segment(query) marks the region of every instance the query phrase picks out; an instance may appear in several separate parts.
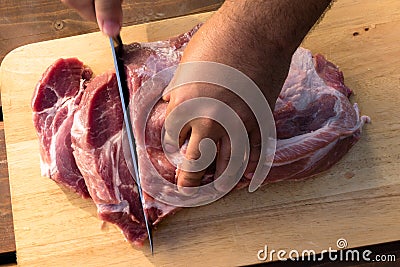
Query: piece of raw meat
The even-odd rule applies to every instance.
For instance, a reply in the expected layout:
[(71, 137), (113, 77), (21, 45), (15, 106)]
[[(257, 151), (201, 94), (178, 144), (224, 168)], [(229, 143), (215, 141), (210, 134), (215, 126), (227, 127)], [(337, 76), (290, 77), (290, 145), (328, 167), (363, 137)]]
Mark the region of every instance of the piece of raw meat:
[(102, 220), (113, 223), (120, 227), (127, 239), (136, 245), (140, 245), (147, 236), (140, 200), (136, 185), (127, 167), (122, 148), (122, 129), (123, 123), (121, 106), (115, 73), (106, 73), (96, 77), (88, 84), (77, 111), (71, 132), (72, 136), (72, 142), (77, 165), (81, 171), (92, 199), (97, 206), (99, 216)]
[[(98, 209), (99, 216), (102, 220), (116, 224), (123, 232), (127, 240), (136, 245), (141, 245), (147, 236), (140, 200), (136, 184), (127, 167), (122, 148), (122, 140), (123, 114), (115, 74), (110, 72), (96, 77), (88, 84), (75, 116), (72, 131), (72, 145), (77, 164), (83, 175), (90, 194)], [(178, 64), (184, 47), (196, 29), (189, 32), (168, 41), (143, 44), (134, 43), (125, 47), (125, 58), (128, 81), (132, 96), (142, 83), (164, 68)], [(154, 225), (164, 217), (172, 212), (175, 208), (156, 201), (146, 194), (146, 211), (150, 220)]]
[(40, 142), (40, 159), (42, 175), (49, 177), (58, 183), (63, 185), (73, 190), (84, 198), (90, 197), (83, 178), (75, 163), (75, 159), (72, 154), (71, 139), (71, 134), (70, 130), (73, 122), (73, 115), (80, 101), (86, 82), (92, 77), (92, 71), (76, 58), (59, 59), (50, 66), (43, 75), (36, 88), (32, 100), (33, 120)]
[(293, 56), (289, 73), (275, 107), (274, 114), (278, 140), (273, 164), (265, 182), (269, 183), (281, 180), (296, 180), (308, 177), (326, 170), (334, 164), (347, 153), (350, 148), (359, 140), (363, 124), (370, 121), (368, 116), (360, 116), (357, 104), (352, 105), (348, 98), (352, 92), (349, 88), (345, 86), (342, 72), (333, 64), (320, 55), (312, 56), (311, 52), (300, 47)]
[[(310, 51), (299, 48), (293, 56), (289, 74), (275, 107), (274, 113), (277, 129), (277, 148), (273, 166), (264, 183), (269, 183), (284, 180), (304, 179), (326, 170), (340, 159), (360, 137), (362, 125), (370, 119), (365, 116), (360, 117), (357, 105), (352, 105), (349, 100), (351, 90), (344, 85), (343, 75), (335, 65), (327, 61), (320, 55), (313, 57)], [(110, 72), (94, 78), (87, 87), (75, 115), (72, 130), (72, 140), (75, 158), (87, 184), (89, 192), (98, 208), (99, 218), (118, 225), (128, 240), (136, 245), (141, 245), (147, 237), (136, 185), (127, 167), (122, 149), (123, 121), (115, 75)], [(197, 28), (190, 32), (167, 41), (128, 45), (125, 50), (125, 66), (132, 97), (139, 100), (133, 111), (133, 123), (141, 116), (148, 99), (154, 97), (157, 92), (164, 89), (168, 82), (155, 83), (155, 87), (145, 92), (144, 86), (139, 90), (142, 84), (160, 70), (178, 64), (184, 47)], [(161, 148), (161, 130), (164, 122), (167, 103), (160, 100), (152, 111), (146, 125), (134, 124), (135, 129), (146, 128), (145, 137), (137, 136), (145, 139), (146, 147), (138, 147), (140, 175), (143, 182), (151, 181), (153, 174), (145, 167), (143, 159), (147, 154), (156, 170), (167, 180), (175, 182), (176, 168), (167, 159)], [(146, 211), (153, 227), (166, 216), (175, 212), (177, 208), (162, 203), (144, 193)], [(246, 187), (251, 181), (243, 177), (236, 188)], [(212, 181), (212, 165), (203, 182)]]

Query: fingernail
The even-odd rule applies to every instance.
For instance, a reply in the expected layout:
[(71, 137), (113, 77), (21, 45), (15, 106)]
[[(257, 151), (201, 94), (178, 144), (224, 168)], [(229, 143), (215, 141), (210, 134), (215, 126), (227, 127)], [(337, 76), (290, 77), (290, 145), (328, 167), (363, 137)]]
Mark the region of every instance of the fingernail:
[(198, 192), (198, 187), (184, 187), (178, 186), (178, 189), (183, 195), (188, 196), (192, 196)]
[(101, 31), (105, 34), (111, 37), (114, 37), (118, 35), (120, 31), (121, 26), (120, 24), (115, 22), (115, 21), (106, 20), (105, 22), (104, 20), (102, 27), (101, 26)]

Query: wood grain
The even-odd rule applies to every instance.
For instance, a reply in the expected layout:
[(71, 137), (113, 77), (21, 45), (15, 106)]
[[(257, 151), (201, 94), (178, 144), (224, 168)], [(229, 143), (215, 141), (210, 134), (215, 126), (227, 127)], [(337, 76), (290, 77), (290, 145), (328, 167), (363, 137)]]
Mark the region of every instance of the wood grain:
[[(8, 52), (19, 46), (35, 42), (65, 37), (91, 32), (98, 31), (97, 25), (93, 22), (84, 21), (75, 11), (65, 6), (58, 0), (48, 0), (8, 1), (1, 0), (0, 9), (0, 62)], [(137, 24), (195, 13), (214, 10), (218, 8), (223, 1), (219, 0), (159, 0), (155, 1), (143, 0), (123, 0), (124, 26)]]
[(8, 252), (15, 251), (15, 244), (13, 227), (11, 206), (9, 186), (8, 175), (8, 170), (6, 156), (6, 151), (4, 135), (4, 123), (0, 121), (0, 254)]
[[(98, 31), (97, 24), (85, 21), (73, 10), (65, 6), (58, 0), (36, 0), (32, 1), (8, 0), (0, 0), (0, 63), (8, 52), (22, 45), (42, 41)], [(218, 9), (223, 0), (171, 0), (165, 1), (125, 0), (123, 4), (124, 20), (124, 25), (131, 25), (155, 20)], [(7, 163), (3, 127), (0, 130), (0, 157), (1, 161), (0, 165), (1, 169), (0, 182), (0, 253), (6, 252), (15, 251), (15, 246), (9, 188)], [(1, 117), (0, 121), (3, 121), (1, 112)], [(1, 97), (0, 99), (0, 109), (1, 107)]]
[[(93, 204), (61, 189), (51, 181), (40, 176), (37, 139), (31, 122), (29, 102), (35, 84), (46, 67), (58, 57), (77, 56), (99, 73), (112, 67), (110, 52), (104, 37), (97, 33), (26, 46), (14, 51), (4, 59), (0, 73), (3, 98), (7, 147), (12, 195), (18, 260), (21, 266), (42, 265), (75, 265), (96, 266), (100, 265), (177, 266), (228, 266), (258, 263), (256, 252), (267, 245), (272, 249), (313, 249), (317, 252), (330, 247), (335, 248), (336, 239), (345, 237), (350, 247), (354, 247), (400, 240), (400, 181), (399, 177), (400, 157), (400, 122), (398, 102), (400, 98), (400, 57), (400, 35), (394, 29), (400, 28), (400, 2), (393, 0), (376, 1), (372, 0), (355, 1), (343, 0), (337, 2), (321, 23), (307, 38), (303, 45), (315, 52), (320, 52), (339, 65), (345, 73), (346, 83), (356, 92), (351, 101), (358, 102), (363, 113), (372, 117), (372, 124), (366, 126), (361, 139), (343, 159), (329, 171), (315, 178), (299, 182), (285, 182), (266, 186), (251, 195), (245, 191), (236, 192), (209, 206), (184, 210), (164, 222), (155, 233), (156, 254), (151, 256), (147, 245), (141, 250), (136, 250), (126, 243), (117, 229), (109, 224), (101, 230)], [(208, 15), (196, 15), (182, 18), (125, 28), (123, 34), (127, 41), (133, 38), (140, 41), (162, 39), (188, 29), (198, 22), (206, 19)], [(82, 52), (82, 47), (97, 48)], [(34, 210), (27, 208), (27, 203), (32, 206)]]

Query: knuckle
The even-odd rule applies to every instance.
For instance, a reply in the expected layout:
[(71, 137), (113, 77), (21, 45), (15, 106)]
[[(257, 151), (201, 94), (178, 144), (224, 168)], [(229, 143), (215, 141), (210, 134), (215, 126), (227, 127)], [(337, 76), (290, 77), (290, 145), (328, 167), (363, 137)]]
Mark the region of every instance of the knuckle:
[(182, 172), (181, 173), (178, 179), (178, 184), (182, 186), (195, 186), (200, 184), (202, 175), (201, 173)]
[(185, 156), (187, 160), (196, 160), (200, 158), (201, 154), (199, 150), (197, 149), (189, 149), (191, 150), (187, 150)]
[[(199, 118), (194, 121), (194, 124), (196, 124), (200, 127), (203, 132), (210, 133), (218, 133), (221, 131), (221, 127), (220, 124), (213, 120), (209, 118)], [(205, 134), (208, 136), (209, 136), (209, 134)]]
[(216, 124), (213, 120), (205, 118), (201, 118), (203, 119), (199, 119), (199, 123), (202, 128), (207, 129), (211, 129), (215, 127), (216, 125), (214, 124)]
[[(174, 106), (176, 106), (184, 102), (190, 98), (184, 94), (185, 93), (179, 94), (179, 92), (171, 92), (170, 95), (170, 103), (172, 102)], [(179, 89), (174, 89), (177, 90)]]

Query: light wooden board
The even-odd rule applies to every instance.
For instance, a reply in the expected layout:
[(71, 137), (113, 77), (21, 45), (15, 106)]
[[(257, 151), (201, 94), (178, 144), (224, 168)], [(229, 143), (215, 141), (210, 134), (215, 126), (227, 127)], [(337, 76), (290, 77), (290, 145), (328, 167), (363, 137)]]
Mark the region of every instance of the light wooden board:
[[(363, 114), (369, 115), (373, 122), (365, 127), (361, 140), (354, 147), (336, 166), (319, 177), (300, 182), (285, 182), (267, 186), (251, 194), (244, 191), (236, 192), (209, 206), (184, 210), (163, 222), (154, 234), (155, 255), (151, 256), (147, 245), (138, 251), (124, 241), (118, 229), (111, 225), (101, 228), (101, 223), (96, 217), (96, 210), (93, 204), (59, 188), (54, 182), (40, 176), (38, 144), (31, 119), (30, 100), (36, 83), (47, 66), (60, 57), (76, 56), (93, 68), (97, 74), (113, 67), (107, 39), (98, 33), (84, 35), (25, 46), (11, 52), (4, 60), (1, 67), (1, 86), (17, 251), (18, 263), (24, 266), (110, 266), (228, 266), (258, 263), (257, 252), (267, 245), (271, 249), (301, 250), (305, 249), (319, 251), (330, 247), (335, 248), (337, 238), (346, 238), (350, 247), (400, 240), (400, 137), (398, 133), (400, 129), (400, 33), (400, 2), (393, 0), (365, 0), (359, 1), (339, 0), (317, 28), (309, 36), (303, 45), (313, 51), (322, 53), (341, 67), (345, 74), (346, 82), (356, 93), (351, 100), (359, 103)], [(183, 32), (199, 22), (205, 20), (211, 14), (202, 14), (125, 28), (122, 35), (126, 41), (138, 41), (157, 40)]]

